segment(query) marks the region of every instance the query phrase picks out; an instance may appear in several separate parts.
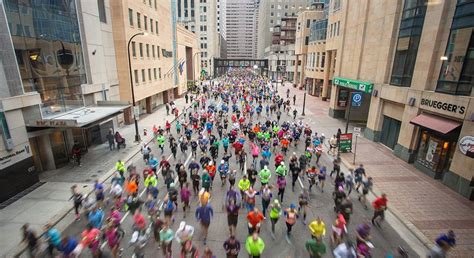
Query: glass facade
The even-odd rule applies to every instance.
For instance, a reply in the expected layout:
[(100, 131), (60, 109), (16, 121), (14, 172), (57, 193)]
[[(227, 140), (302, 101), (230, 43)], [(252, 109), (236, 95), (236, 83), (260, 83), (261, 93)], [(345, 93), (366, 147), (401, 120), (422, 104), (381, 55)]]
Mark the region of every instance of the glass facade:
[(309, 41), (311, 42), (321, 40), (325, 40), (326, 38), (327, 28), (328, 20), (326, 19), (322, 20), (318, 20), (314, 22), (311, 23), (310, 34)]
[(444, 59), (440, 73), (436, 91), (449, 94), (470, 96), (474, 85), (474, 36), (473, 32), (474, 24), (474, 1), (459, 0), (457, 5), (452, 24), (450, 35), (446, 49), (445, 54), (442, 58)]
[(4, 4), (11, 35), (20, 72), (25, 92), (39, 92), (43, 103), (42, 110), (43, 118), (84, 106), (81, 85), (86, 83), (86, 79), (76, 7), (74, 0), (49, 1), (45, 0), (5, 0)]
[(421, 165), (429, 169), (434, 172), (439, 173), (443, 172), (448, 169), (451, 163), (454, 153), (456, 145), (456, 141), (451, 137), (443, 136), (427, 130), (422, 130), (417, 154), (416, 158), (416, 162)]
[(390, 84), (407, 87), (410, 87), (416, 59), (418, 47), (423, 27), (426, 10), (426, 0), (405, 0), (404, 7), (402, 14), (396, 51), (394, 59), (391, 77)]

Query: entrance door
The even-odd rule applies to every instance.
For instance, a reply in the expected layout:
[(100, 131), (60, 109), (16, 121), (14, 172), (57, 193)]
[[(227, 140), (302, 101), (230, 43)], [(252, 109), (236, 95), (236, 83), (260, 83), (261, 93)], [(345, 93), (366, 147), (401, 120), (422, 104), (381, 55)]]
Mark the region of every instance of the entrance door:
[(394, 148), (397, 143), (400, 131), (401, 123), (401, 122), (397, 120), (387, 116), (384, 116), (381, 135), (381, 139), (380, 142), (391, 149), (395, 149)]

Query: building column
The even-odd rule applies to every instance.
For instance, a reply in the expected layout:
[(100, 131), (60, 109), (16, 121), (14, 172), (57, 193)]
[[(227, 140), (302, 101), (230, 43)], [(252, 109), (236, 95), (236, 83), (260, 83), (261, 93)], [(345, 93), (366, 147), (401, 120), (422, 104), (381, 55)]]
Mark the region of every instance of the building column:
[(328, 98), (329, 83), (332, 63), (332, 51), (326, 51), (326, 55), (324, 67), (324, 79), (322, 88), (322, 92), (321, 96), (324, 101)]
[(299, 55), (296, 55), (295, 60), (294, 72), (293, 81), (295, 87), (297, 86), (298, 82), (298, 69)]
[(301, 71), (300, 75), (299, 88), (303, 88), (304, 86), (305, 81), (304, 79), (305, 71), (304, 73), (306, 61), (306, 55), (302, 55), (301, 62)]
[(45, 134), (37, 137), (38, 141), (38, 154), (40, 155), (43, 168), (46, 172), (48, 170), (52, 170), (56, 169), (56, 167), (54, 157), (51, 146), (51, 142), (49, 136), (49, 134)]

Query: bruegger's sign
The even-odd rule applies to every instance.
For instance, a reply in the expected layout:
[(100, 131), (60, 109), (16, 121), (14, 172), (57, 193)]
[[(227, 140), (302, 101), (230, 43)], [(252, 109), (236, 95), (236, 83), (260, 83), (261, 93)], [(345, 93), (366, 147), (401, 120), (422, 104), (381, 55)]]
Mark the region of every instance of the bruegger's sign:
[(466, 111), (466, 107), (462, 105), (459, 105), (446, 102), (440, 101), (424, 98), (422, 98), (420, 104), (421, 107), (428, 107), (434, 109), (446, 111), (456, 114), (464, 115)]

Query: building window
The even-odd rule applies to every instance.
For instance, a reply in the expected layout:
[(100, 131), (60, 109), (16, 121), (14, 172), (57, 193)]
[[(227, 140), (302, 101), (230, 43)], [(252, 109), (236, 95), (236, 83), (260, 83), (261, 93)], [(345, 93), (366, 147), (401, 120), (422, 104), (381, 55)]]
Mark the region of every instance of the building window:
[(152, 81), (152, 77), (151, 68), (149, 68), (148, 71), (148, 77), (149, 81)]
[(139, 43), (139, 47), (140, 57), (143, 57), (143, 43)]
[(145, 82), (146, 80), (145, 69), (143, 69), (141, 70), (142, 76), (142, 82)]
[(136, 57), (136, 43), (134, 42), (130, 43), (132, 44), (132, 56), (135, 57)]
[(155, 58), (155, 45), (152, 45), (152, 57)]
[(133, 11), (132, 9), (128, 9), (129, 17), (129, 25), (132, 26), (134, 25), (133, 15)]
[(309, 41), (309, 36), (306, 36), (305, 39), (305, 45), (308, 45)]
[(146, 44), (146, 54), (148, 58), (150, 57), (149, 46), (149, 44)]
[(157, 57), (160, 58), (160, 48), (161, 47), (157, 46)]
[[(181, 14), (181, 0), (178, 0), (177, 3), (177, 7), (178, 17), (182, 17)], [(183, 0), (185, 1), (187, 0)]]
[(140, 28), (141, 28), (141, 14), (137, 12), (137, 27)]
[(138, 70), (134, 70), (134, 80), (137, 85), (139, 83)]
[(99, 16), (99, 20), (103, 23), (107, 23), (106, 14), (105, 6), (104, 1), (105, 0), (98, 0), (98, 6)]
[[(441, 57), (443, 61), (437, 85), (436, 91), (449, 94), (470, 96), (472, 89), (474, 86), (474, 35), (473, 31), (474, 25), (474, 14), (467, 10), (473, 10), (474, 6), (474, 2), (464, 3), (462, 1), (458, 0), (458, 2), (453, 19), (449, 38), (445, 52), (445, 56)], [(469, 16), (465, 14), (470, 13)]]
[(426, 9), (426, 0), (405, 0), (404, 8), (403, 10), (396, 50), (393, 65), (390, 84), (407, 87), (411, 86), (411, 81), (415, 65), (418, 47), (423, 26)]
[(154, 76), (154, 80), (158, 79), (157, 78), (157, 70), (155, 67), (153, 70)]
[(157, 8), (157, 0), (154, 0), (154, 7), (156, 11)]
[(158, 76), (160, 80), (162, 78), (161, 73), (161, 68), (158, 68)]
[(310, 28), (311, 20), (307, 19), (309, 20), (306, 20), (306, 28)]
[(149, 6), (152, 7), (152, 0), (149, 0)]
[(321, 58), (321, 68), (324, 68), (325, 62), (325, 52), (323, 52)]
[(150, 18), (150, 32), (153, 33), (154, 32), (153, 25), (153, 19)]
[(148, 26), (148, 20), (147, 16), (144, 16), (144, 29), (147, 30)]
[(155, 33), (158, 34), (159, 34), (158, 23), (158, 21), (155, 21)]

